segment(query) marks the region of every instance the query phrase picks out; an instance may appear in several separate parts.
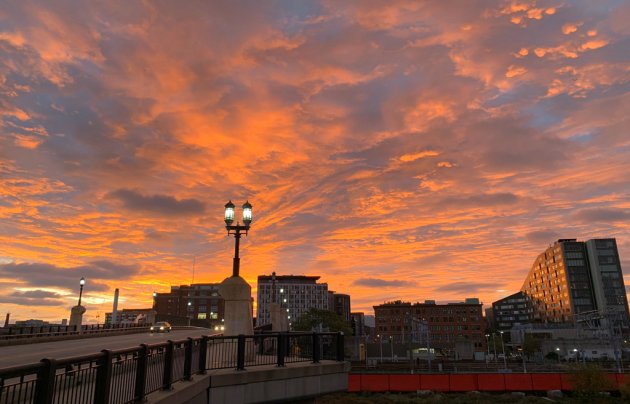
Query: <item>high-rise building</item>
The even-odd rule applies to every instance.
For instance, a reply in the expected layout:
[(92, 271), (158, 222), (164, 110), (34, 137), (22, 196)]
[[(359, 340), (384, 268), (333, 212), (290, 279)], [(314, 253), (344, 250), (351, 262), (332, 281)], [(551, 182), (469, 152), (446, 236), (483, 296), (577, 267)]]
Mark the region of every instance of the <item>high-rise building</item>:
[(524, 292), (518, 292), (516, 293), (494, 302), (492, 304), (491, 314), (492, 318), (492, 325), (499, 330), (508, 330), (517, 325), (530, 323), (533, 318), (533, 311), (529, 297)]
[(625, 319), (625, 327), (630, 326), (628, 315), (628, 303), (618, 249), (614, 238), (608, 239), (600, 239), (588, 240), (586, 243), (596, 304), (599, 311), (610, 311), (615, 314), (617, 319)]
[(477, 298), (469, 298), (461, 303), (437, 304), (433, 301), (412, 304), (408, 302), (397, 301), (385, 303), (374, 307), (376, 323), (376, 334), (383, 339), (391, 338), (394, 343), (404, 343), (410, 340), (419, 340), (424, 336), (416, 334), (428, 325), (429, 337), (432, 347), (441, 349), (454, 350), (458, 340), (467, 340), (472, 342), (475, 352), (485, 352), (485, 326), (482, 311), (482, 305)]
[(628, 305), (618, 251), (615, 238), (595, 239), (582, 242), (575, 239), (560, 239), (538, 256), (533, 265), (521, 289), (531, 300), (534, 321), (546, 323), (568, 323), (578, 321), (578, 316), (595, 311), (604, 312), (611, 311), (616, 319), (612, 325), (626, 329), (630, 326), (628, 311)]
[(154, 308), (158, 316), (174, 316), (196, 320), (205, 320), (211, 324), (219, 324), (224, 317), (224, 300), (219, 293), (219, 284), (211, 283), (201, 283), (189, 285), (172, 286), (170, 293), (156, 293), (154, 299)]
[(352, 312), (351, 315), (351, 327), (353, 331), (354, 336), (362, 336), (366, 335), (365, 316), (363, 312)]
[(328, 310), (335, 312), (338, 315), (350, 326), (351, 319), (351, 315), (350, 296), (346, 294), (334, 293), (333, 296), (333, 307), (329, 307)]
[(294, 275), (260, 275), (258, 278), (257, 293), (257, 325), (262, 326), (270, 323), (270, 319), (269, 304), (274, 300), (287, 310), (287, 314), (290, 322), (294, 321), (311, 308), (315, 308), (324, 310), (328, 309), (328, 285), (325, 283), (316, 283), (321, 278), (318, 276)]

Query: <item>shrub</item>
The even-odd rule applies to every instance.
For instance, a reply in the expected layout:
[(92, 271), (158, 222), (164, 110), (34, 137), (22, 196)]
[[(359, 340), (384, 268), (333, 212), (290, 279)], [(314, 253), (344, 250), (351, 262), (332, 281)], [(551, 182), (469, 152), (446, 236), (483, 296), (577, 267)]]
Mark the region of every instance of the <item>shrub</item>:
[(573, 395), (584, 402), (595, 400), (597, 403), (597, 399), (601, 397), (600, 392), (614, 390), (615, 388), (612, 382), (607, 376), (606, 372), (600, 366), (588, 364), (590, 365), (577, 366), (570, 376), (570, 381), (573, 387)]

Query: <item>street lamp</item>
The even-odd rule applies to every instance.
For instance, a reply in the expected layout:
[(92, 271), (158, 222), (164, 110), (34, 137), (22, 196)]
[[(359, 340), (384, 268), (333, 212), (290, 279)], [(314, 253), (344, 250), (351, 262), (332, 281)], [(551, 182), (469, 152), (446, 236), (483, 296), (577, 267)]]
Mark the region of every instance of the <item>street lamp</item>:
[(490, 335), (489, 334), (485, 334), (486, 341), (487, 345), (487, 353), (488, 357), (486, 361), (487, 364), (490, 355), (489, 338)]
[(507, 365), (505, 351), (504, 347), (503, 334), (505, 332), (501, 331), (500, 332), (501, 341), (503, 356), (504, 364), (504, 368), (507, 369)]
[(431, 358), (430, 337), (430, 331), (429, 324), (427, 320), (423, 318), (422, 320), (425, 327), (426, 333), (426, 345), (427, 353), (428, 369), (430, 373), (432, 368), (431, 363)]
[(234, 235), (235, 239), (235, 253), (233, 261), (233, 277), (239, 277), (240, 262), (239, 251), (239, 245), (242, 232), (247, 236), (252, 219), (252, 206), (248, 201), (242, 205), (243, 215), (243, 221), (244, 225), (240, 225), (238, 221), (236, 225), (232, 224), (234, 220), (235, 212), (235, 205), (230, 201), (225, 206), (225, 214), (224, 218), (228, 235)]
[(557, 357), (558, 362), (560, 365), (560, 349), (561, 348), (557, 347), (555, 349)]
[(390, 344), (390, 357), (391, 357), (390, 361), (393, 362), (394, 358), (393, 351), (393, 337), (391, 336), (389, 336)]
[(492, 334), (493, 340), (493, 347), (494, 359), (495, 365), (497, 362), (496, 343), (495, 335), (494, 331)]
[(78, 301), (78, 305), (76, 306), (81, 306), (81, 304), (82, 294), (85, 283), (86, 282), (84, 277), (81, 277), (80, 282), (80, 292)]

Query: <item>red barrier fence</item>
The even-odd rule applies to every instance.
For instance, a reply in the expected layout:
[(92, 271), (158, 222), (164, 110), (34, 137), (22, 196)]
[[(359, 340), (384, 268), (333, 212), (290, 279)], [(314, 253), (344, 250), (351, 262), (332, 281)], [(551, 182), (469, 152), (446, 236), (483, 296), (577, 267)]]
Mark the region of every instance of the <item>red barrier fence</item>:
[[(348, 392), (408, 392), (420, 390), (426, 390), (446, 392), (482, 391), (491, 392), (569, 390), (573, 390), (569, 380), (570, 375), (565, 373), (529, 373), (517, 374), (485, 373), (445, 374), (355, 374), (349, 374)], [(607, 375), (617, 388), (625, 383), (627, 375), (611, 373)]]

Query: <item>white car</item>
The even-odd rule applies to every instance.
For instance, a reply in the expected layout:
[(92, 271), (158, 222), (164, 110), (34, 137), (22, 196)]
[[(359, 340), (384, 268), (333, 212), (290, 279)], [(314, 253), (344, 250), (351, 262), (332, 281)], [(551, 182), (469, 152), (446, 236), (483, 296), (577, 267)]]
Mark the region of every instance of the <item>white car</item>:
[(172, 328), (169, 322), (157, 322), (149, 328), (151, 333), (156, 332), (170, 332)]

